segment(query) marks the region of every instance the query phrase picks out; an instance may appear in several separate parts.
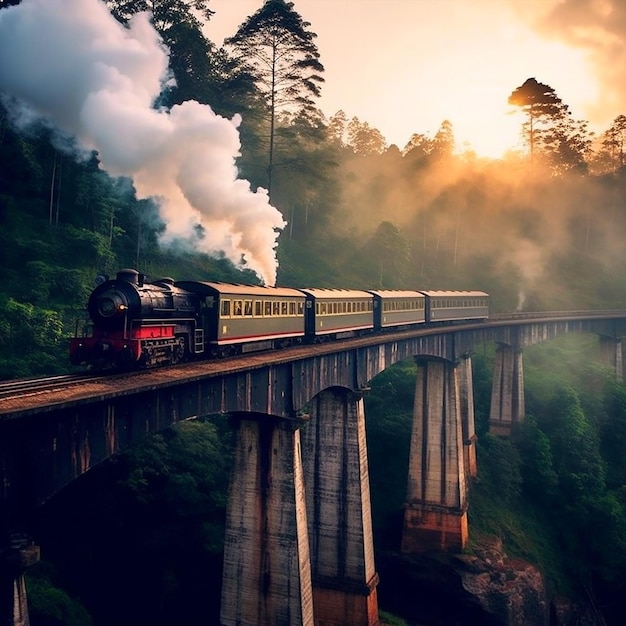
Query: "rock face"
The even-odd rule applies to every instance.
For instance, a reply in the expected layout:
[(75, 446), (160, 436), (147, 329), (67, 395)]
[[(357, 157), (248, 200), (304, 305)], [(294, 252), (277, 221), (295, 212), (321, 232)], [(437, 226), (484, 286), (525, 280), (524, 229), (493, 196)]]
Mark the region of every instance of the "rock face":
[(454, 555), (434, 554), (414, 556), (387, 553), (376, 556), (380, 575), (379, 602), (381, 608), (404, 617), (410, 624), (424, 626), (460, 626), (471, 624), (486, 626), (560, 626), (573, 623), (593, 624), (584, 618), (579, 607), (571, 603), (551, 602), (546, 591), (543, 575), (536, 567), (525, 561), (507, 556), (499, 540), (493, 539), (485, 542), (471, 554)]
[(502, 544), (498, 539), (485, 543), (471, 555), (461, 555), (451, 564), (460, 576), (463, 589), (475, 597), (485, 612), (497, 619), (500, 624), (515, 625), (520, 624), (542, 626), (549, 624), (549, 606), (543, 576), (536, 567), (520, 559), (508, 557), (503, 551)]

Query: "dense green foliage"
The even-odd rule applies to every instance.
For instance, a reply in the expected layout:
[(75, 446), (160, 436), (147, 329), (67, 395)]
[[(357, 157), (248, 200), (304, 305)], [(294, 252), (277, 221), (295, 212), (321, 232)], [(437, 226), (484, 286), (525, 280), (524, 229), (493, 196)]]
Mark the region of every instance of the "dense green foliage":
[[(154, 625), (218, 623), (225, 509), (230, 471), (230, 430), (223, 419), (212, 422), (186, 422), (151, 438), (144, 444), (98, 467), (71, 485), (40, 511), (41, 516), (34, 531), (45, 547), (44, 561), (29, 570), (29, 592), (34, 594), (33, 626), (52, 624), (48, 606), (67, 606), (67, 616), (78, 611), (61, 588), (71, 588), (74, 596), (81, 598), (100, 624)], [(54, 576), (50, 573), (50, 561), (60, 564)], [(77, 623), (68, 617), (58, 625)]]

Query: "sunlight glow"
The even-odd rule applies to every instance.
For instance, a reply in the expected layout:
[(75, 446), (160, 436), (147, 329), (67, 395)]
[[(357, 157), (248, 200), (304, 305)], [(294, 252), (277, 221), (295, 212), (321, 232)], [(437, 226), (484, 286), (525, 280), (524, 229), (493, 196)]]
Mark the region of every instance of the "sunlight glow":
[[(389, 144), (394, 144), (402, 150), (416, 132), (433, 138), (445, 120), (452, 123), (458, 151), (474, 150), (478, 156), (498, 158), (508, 151), (525, 149), (520, 137), (522, 118), (507, 102), (510, 94), (530, 76), (554, 88), (576, 120), (589, 120), (591, 129), (603, 133), (616, 116), (626, 111), (618, 110), (620, 100), (611, 99), (605, 87), (601, 91), (597, 60), (594, 67), (590, 48), (557, 37), (555, 29), (537, 27), (542, 19), (560, 0), (525, 2), (518, 0), (482, 0), (475, 2), (460, 0), (389, 0), (389, 11), (363, 10), (362, 0), (294, 0), (295, 8), (311, 24), (325, 69), (325, 80), (319, 106), (328, 119), (341, 109), (349, 119), (355, 117), (380, 131)], [(218, 41), (235, 31), (238, 24), (261, 5), (262, 0), (212, 0), (216, 13), (206, 31)]]

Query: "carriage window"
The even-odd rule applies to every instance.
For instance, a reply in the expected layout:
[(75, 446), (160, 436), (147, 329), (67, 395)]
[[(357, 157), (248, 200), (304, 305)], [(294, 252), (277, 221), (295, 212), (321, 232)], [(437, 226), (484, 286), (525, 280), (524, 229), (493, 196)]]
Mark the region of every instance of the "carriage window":
[(292, 301), (290, 301), (289, 304), (289, 315), (291, 315), (292, 316), (296, 314), (296, 303)]
[(271, 301), (265, 301), (263, 302), (264, 312), (264, 316), (271, 316), (272, 310), (271, 305)]
[(287, 302), (285, 301), (281, 301), (281, 315), (285, 316), (287, 315), (288, 307)]
[(304, 310), (304, 306), (302, 301), (298, 301), (300, 302), (297, 302), (297, 311), (298, 315), (302, 315)]
[(244, 301), (244, 315), (247, 316), (252, 316), (253, 309), (253, 305), (251, 300), (248, 300)]
[(234, 310), (233, 315), (236, 316), (242, 316), (243, 310), (243, 305), (241, 300), (235, 300), (234, 303)]
[(254, 315), (258, 317), (261, 317), (263, 313), (263, 302), (258, 300), (254, 301)]
[(231, 313), (231, 301), (229, 300), (222, 300), (221, 303), (221, 316), (224, 317), (230, 317)]
[(321, 305), (321, 315), (325, 315), (327, 312), (327, 304), (326, 302), (322, 302)]
[(275, 301), (273, 302), (272, 303), (272, 315), (277, 316), (281, 315), (280, 314), (280, 303), (279, 301)]

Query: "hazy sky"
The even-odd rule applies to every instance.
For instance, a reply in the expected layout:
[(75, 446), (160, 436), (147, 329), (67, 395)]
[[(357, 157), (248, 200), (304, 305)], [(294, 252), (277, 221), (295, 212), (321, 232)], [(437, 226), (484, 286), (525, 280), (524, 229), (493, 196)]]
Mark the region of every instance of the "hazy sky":
[[(518, 142), (520, 120), (507, 104), (508, 96), (530, 76), (553, 87), (570, 109), (574, 118), (590, 120), (592, 129), (602, 133), (619, 114), (626, 113), (625, 48), (626, 0), (294, 0), (294, 8), (318, 35), (316, 40), (326, 72), (320, 107), (328, 117), (341, 108), (349, 118), (355, 116), (380, 130), (388, 142), (403, 147), (414, 132), (434, 135), (445, 118), (452, 122), (458, 143), (469, 142), (479, 153), (495, 156)], [(219, 46), (224, 38), (235, 33), (241, 23), (262, 6), (264, 0), (210, 0), (215, 14), (205, 32)]]

